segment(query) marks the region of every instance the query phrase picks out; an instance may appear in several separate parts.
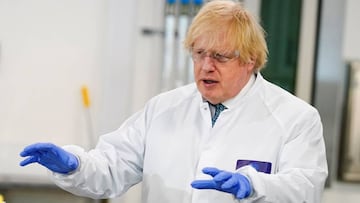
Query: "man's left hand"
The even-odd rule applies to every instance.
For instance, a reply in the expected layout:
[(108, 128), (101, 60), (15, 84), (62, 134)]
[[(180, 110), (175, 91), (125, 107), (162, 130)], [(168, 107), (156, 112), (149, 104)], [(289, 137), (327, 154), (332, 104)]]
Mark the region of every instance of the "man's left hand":
[(213, 177), (213, 179), (207, 180), (196, 180), (191, 183), (191, 187), (198, 189), (214, 189), (216, 190), (233, 194), (237, 199), (243, 199), (247, 197), (251, 194), (252, 188), (252, 187), (248, 179), (243, 175), (239, 173), (234, 173), (217, 169), (218, 168), (207, 167), (202, 170), (203, 172), (204, 173), (209, 175)]

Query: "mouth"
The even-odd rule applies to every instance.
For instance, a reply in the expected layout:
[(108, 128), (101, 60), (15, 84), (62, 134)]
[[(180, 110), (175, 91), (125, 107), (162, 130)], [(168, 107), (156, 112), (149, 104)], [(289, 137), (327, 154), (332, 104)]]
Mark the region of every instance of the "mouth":
[(212, 80), (205, 80), (207, 79), (201, 81), (205, 82), (204, 83), (209, 85), (213, 84), (218, 83), (218, 81)]
[(219, 83), (219, 81), (210, 79), (203, 79), (202, 81), (203, 87), (207, 88), (208, 90), (208, 88), (212, 89), (216, 87)]

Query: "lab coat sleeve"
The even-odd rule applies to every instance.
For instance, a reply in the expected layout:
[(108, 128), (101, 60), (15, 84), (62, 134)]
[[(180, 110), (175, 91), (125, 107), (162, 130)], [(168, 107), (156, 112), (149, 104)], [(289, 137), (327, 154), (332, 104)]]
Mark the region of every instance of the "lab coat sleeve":
[(75, 154), (80, 161), (80, 167), (75, 171), (68, 175), (64, 175), (57, 173), (51, 173), (50, 177), (59, 187), (76, 195), (89, 197), (95, 199), (112, 198), (120, 195), (124, 193), (132, 186), (138, 183), (142, 180), (142, 170), (144, 149), (145, 129), (145, 112), (139, 112), (130, 118), (117, 130), (111, 133), (101, 136), (95, 149), (88, 152), (77, 146), (64, 146), (66, 150)]
[(321, 121), (317, 111), (313, 111), (299, 116), (300, 121), (292, 121), (297, 123), (292, 133), (285, 142), (279, 156), (279, 165), (274, 174), (267, 174), (258, 172), (250, 166), (240, 168), (239, 172), (247, 176), (250, 180), (253, 186), (253, 193), (249, 199), (252, 202), (257, 202), (258, 199), (261, 202), (286, 203), (292, 202), (317, 203), (321, 202), (322, 194), (326, 178), (328, 174), (326, 158), (325, 146), (323, 138), (322, 127)]

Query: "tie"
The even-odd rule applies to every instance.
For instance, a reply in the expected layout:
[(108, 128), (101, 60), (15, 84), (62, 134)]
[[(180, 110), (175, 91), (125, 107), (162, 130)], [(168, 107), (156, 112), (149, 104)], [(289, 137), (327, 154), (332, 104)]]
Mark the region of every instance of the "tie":
[(212, 127), (213, 127), (215, 123), (221, 112), (225, 109), (227, 108), (222, 104), (220, 103), (212, 106), (216, 107), (215, 108), (215, 112), (212, 118)]

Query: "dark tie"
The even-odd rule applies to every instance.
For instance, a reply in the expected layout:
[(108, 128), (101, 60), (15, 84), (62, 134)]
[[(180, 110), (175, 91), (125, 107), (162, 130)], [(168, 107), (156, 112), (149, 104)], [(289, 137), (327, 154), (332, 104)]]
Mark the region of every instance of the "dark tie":
[(221, 112), (225, 109), (227, 108), (222, 104), (220, 103), (212, 106), (216, 107), (215, 108), (215, 112), (212, 118), (212, 127), (213, 127), (215, 123)]

